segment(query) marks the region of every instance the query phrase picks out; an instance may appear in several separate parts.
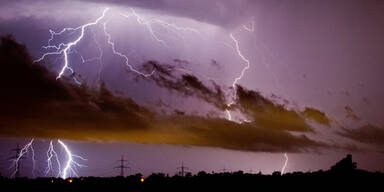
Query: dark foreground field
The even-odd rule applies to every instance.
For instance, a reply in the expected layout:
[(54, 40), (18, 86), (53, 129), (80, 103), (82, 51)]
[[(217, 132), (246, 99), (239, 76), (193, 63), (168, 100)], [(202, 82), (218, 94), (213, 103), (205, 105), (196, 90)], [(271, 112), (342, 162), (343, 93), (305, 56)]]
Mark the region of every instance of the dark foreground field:
[(384, 188), (384, 173), (376, 172), (370, 172), (358, 169), (350, 156), (348, 156), (326, 171), (307, 172), (307, 173), (299, 172), (287, 173), (282, 175), (278, 171), (270, 175), (242, 173), (242, 171), (221, 173), (212, 173), (200, 172), (196, 175), (188, 174), (184, 176), (170, 176), (160, 173), (155, 173), (145, 178), (139, 174), (125, 177), (113, 177), (107, 178), (91, 177), (69, 178), (64, 180), (57, 178), (38, 178), (34, 179), (22, 178), (11, 179), (2, 177), (0, 181), (1, 186), (11, 185), (8, 187), (42, 187), (48, 189), (82, 188), (94, 188), (100, 186), (114, 186), (123, 187), (120, 189), (177, 189), (184, 190), (207, 187), (214, 188), (248, 189), (267, 188), (272, 190), (283, 189), (309, 189), (313, 190), (320, 189), (326, 189), (333, 190), (335, 186), (340, 187), (340, 189), (359, 187), (363, 187), (364, 191), (371, 189), (376, 189), (381, 192)]

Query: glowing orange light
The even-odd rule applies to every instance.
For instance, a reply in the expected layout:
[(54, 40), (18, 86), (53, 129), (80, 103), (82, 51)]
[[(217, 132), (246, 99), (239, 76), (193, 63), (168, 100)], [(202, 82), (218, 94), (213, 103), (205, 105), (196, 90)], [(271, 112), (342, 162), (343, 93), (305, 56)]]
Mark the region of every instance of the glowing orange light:
[(55, 182), (53, 181), (55, 180), (51, 180), (51, 183)]
[(68, 182), (71, 183), (73, 182), (73, 179), (68, 179)]
[(146, 179), (142, 178), (141, 177), (140, 182), (144, 182), (145, 180)]

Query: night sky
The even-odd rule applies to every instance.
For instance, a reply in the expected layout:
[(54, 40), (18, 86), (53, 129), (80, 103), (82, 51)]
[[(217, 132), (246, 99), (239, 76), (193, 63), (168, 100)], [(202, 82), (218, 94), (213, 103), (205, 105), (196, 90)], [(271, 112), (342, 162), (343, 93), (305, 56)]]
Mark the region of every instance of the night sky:
[(52, 170), (47, 172), (47, 151), (51, 140), (63, 168), (68, 156), (57, 140), (63, 140), (74, 154), (85, 158), (75, 160), (85, 166), (77, 169), (78, 176), (113, 176), (119, 174), (117, 161), (123, 154), (131, 169), (129, 173), (142, 173), (146, 175), (156, 172), (175, 174), (182, 161), (194, 174), (203, 169), (208, 172), (237, 171), (270, 173), (281, 170), (285, 162), (285, 152), (289, 158), (285, 172), (327, 169), (346, 154), (351, 153), (360, 168), (372, 171), (384, 171), (384, 123), (383, 119), (384, 91), (382, 84), (384, 80), (384, 2), (377, 0), (198, 0), (191, 1), (185, 0), (71, 0), (63, 1), (41, 0), (1, 0), (0, 5), (0, 90), (0, 173), (8, 177), (12, 171), (12, 158), (16, 144), (25, 145), (34, 138), (33, 145), (36, 163), (33, 171), (32, 155), (29, 151), (22, 161), (21, 176), (58, 176), (58, 165), (54, 161)]

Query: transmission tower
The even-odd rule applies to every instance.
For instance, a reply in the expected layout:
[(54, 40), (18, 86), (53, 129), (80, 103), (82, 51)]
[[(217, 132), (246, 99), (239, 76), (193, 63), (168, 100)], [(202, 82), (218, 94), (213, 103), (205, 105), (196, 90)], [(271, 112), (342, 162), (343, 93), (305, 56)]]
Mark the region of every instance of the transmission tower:
[(180, 176), (184, 177), (186, 172), (184, 171), (189, 170), (189, 168), (184, 166), (183, 160), (182, 163), (181, 167), (176, 168), (181, 171), (179, 172)]
[(115, 169), (120, 169), (120, 176), (124, 177), (125, 176), (124, 171), (125, 169), (129, 169), (130, 167), (124, 165), (127, 160), (125, 160), (123, 155), (122, 155), (120, 160), (116, 160), (121, 163), (120, 164), (120, 165), (115, 167)]

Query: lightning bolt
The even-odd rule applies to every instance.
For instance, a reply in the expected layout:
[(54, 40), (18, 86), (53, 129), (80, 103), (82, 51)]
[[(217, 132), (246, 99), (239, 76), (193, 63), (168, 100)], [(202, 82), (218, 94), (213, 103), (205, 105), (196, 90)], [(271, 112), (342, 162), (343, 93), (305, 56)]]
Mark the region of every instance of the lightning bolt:
[[(82, 62), (82, 64), (88, 63), (89, 62), (98, 61), (99, 65), (98, 76), (96, 82), (100, 82), (102, 69), (103, 69), (103, 64), (102, 60), (103, 54), (103, 50), (99, 42), (97, 41), (95, 32), (92, 30), (90, 30), (92, 34), (93, 41), (95, 42), (98, 53), (98, 55), (94, 57), (90, 58), (85, 58), (78, 50), (74, 49), (73, 49), (71, 53), (75, 53), (76, 54), (81, 58)], [(75, 73), (76, 72), (72, 71), (72, 76), (76, 84), (81, 85), (81, 82), (76, 78)]]
[(65, 179), (69, 176), (74, 175), (78, 177), (78, 175), (76, 171), (76, 167), (85, 167), (84, 165), (77, 163), (74, 159), (74, 158), (78, 158), (82, 160), (88, 160), (80, 156), (72, 154), (72, 153), (66, 144), (64, 143), (60, 140), (58, 140), (59, 144), (63, 147), (67, 155), (67, 161), (65, 164), (65, 166), (62, 171), (61, 177), (64, 179)]
[[(158, 24), (171, 31), (178, 34), (177, 32), (180, 31), (187, 31), (196, 33), (200, 34), (200, 32), (196, 29), (188, 27), (181, 27), (173, 23), (169, 23), (162, 20), (156, 18), (154, 19), (146, 19), (140, 15), (132, 8), (131, 7), (131, 12), (128, 14), (120, 13), (120, 15), (128, 19), (132, 17), (136, 18), (137, 23), (138, 23), (145, 26), (148, 31), (153, 39), (163, 45), (163, 46), (168, 48), (167, 42), (159, 37), (158, 36), (155, 32), (152, 26), (154, 24)], [(103, 22), (104, 32), (107, 38), (107, 42), (111, 47), (113, 54), (117, 55), (125, 60), (125, 63), (128, 68), (132, 71), (138, 74), (147, 78), (151, 76), (155, 71), (154, 69), (151, 73), (145, 74), (137, 70), (131, 65), (129, 63), (129, 57), (124, 54), (120, 52), (116, 49), (115, 44), (112, 40), (112, 36), (108, 33), (107, 28), (107, 22), (105, 22), (104, 24)]]
[(151, 22), (153, 20), (146, 20), (138, 14), (137, 14), (135, 10), (131, 8), (131, 14), (125, 15), (127, 14), (120, 14), (123, 16), (127, 18), (130, 18), (132, 16), (136, 17), (139, 24), (145, 25), (153, 38), (155, 40), (162, 44), (164, 47), (168, 47), (167, 43), (163, 40), (158, 37), (155, 33), (152, 27)]
[(254, 32), (255, 30), (255, 23), (253, 20), (249, 23), (252, 25), (248, 26), (246, 24), (242, 24), (243, 29), (244, 29), (249, 32)]
[(169, 47), (167, 43), (159, 37), (158, 36), (153, 29), (152, 24), (156, 24), (160, 25), (166, 29), (179, 35), (178, 31), (191, 32), (199, 34), (201, 33), (196, 29), (189, 27), (182, 27), (177, 25), (173, 23), (169, 23), (157, 18), (150, 19), (146, 19), (140, 15), (132, 8), (131, 9), (130, 8), (131, 12), (130, 14), (119, 14), (126, 18), (135, 17), (137, 22), (142, 25), (146, 26), (147, 29), (151, 35), (154, 40), (160, 43), (165, 47), (167, 48)]
[(147, 78), (151, 76), (155, 71), (150, 72), (152, 73), (145, 74), (137, 70), (131, 65), (129, 63), (129, 58), (127, 56), (120, 52), (116, 50), (115, 45), (115, 43), (110, 39), (112, 39), (111, 35), (107, 32), (107, 25), (106, 21), (103, 25), (104, 32), (107, 38), (107, 42), (111, 47), (114, 54), (119, 56), (123, 58), (125, 61), (126, 66), (132, 71), (142, 76)]
[(47, 153), (47, 167), (45, 171), (45, 175), (47, 175), (51, 170), (52, 172), (53, 168), (52, 158), (55, 158), (56, 163), (58, 167), (58, 173), (57, 178), (61, 173), (61, 167), (58, 155), (56, 151), (54, 150), (53, 143), (51, 140), (49, 146)]
[(82, 61), (82, 65), (83, 64), (97, 60), (101, 62), (102, 57), (103, 55), (103, 51), (99, 43), (96, 38), (96, 34), (92, 31), (90, 32), (93, 34), (92, 37), (94, 41), (96, 44), (97, 49), (99, 54), (98, 55), (98, 56), (90, 58), (84, 58), (80, 52), (78, 50), (74, 49), (71, 53), (75, 53), (79, 55)]
[(32, 172), (34, 176), (35, 166), (35, 155), (33, 147), (33, 143), (34, 139), (30, 139), (32, 140), (24, 146), (20, 151), (17, 157), (13, 160), (13, 164), (15, 168), (14, 171), (11, 175), (11, 177), (14, 177), (19, 170), (19, 161), (25, 156), (23, 155), (27, 154), (30, 150), (32, 154), (33, 167), (33, 171)]
[[(74, 82), (80, 85), (81, 83), (77, 77), (68, 60), (70, 54), (74, 53), (80, 56), (82, 63), (90, 62), (95, 60), (99, 60), (101, 64), (100, 70), (101, 72), (102, 64), (101, 60), (103, 53), (101, 47), (97, 41), (93, 32), (93, 37), (96, 43), (99, 54), (97, 57), (86, 59), (82, 56), (80, 52), (75, 49), (75, 46), (82, 40), (85, 35), (86, 29), (98, 24), (105, 18), (109, 8), (105, 8), (101, 16), (94, 21), (80, 26), (75, 28), (65, 28), (58, 32), (52, 31), (54, 30), (49, 30), (50, 34), (50, 38), (49, 38), (46, 46), (42, 46), (43, 49), (48, 50), (48, 52), (44, 54), (38, 59), (33, 62), (39, 62), (43, 61), (47, 57), (53, 55), (62, 55), (64, 58), (64, 64), (57, 75), (56, 79), (60, 79), (68, 69), (72, 75), (70, 76), (73, 78)], [(186, 32), (191, 32), (199, 34), (201, 33), (198, 30), (190, 27), (182, 27), (177, 25), (173, 23), (169, 23), (163, 20), (157, 18), (147, 19), (138, 14), (135, 10), (131, 8), (131, 12), (128, 14), (119, 14), (127, 18), (133, 17), (136, 18), (137, 23), (145, 26), (148, 31), (153, 39), (160, 43), (165, 47), (168, 47), (167, 42), (159, 37), (153, 29), (153, 25), (156, 24), (161, 26), (167, 30), (174, 33), (180, 35), (179, 31)], [(107, 22), (104, 22), (103, 25), (104, 29), (104, 33), (107, 38), (107, 44), (111, 47), (114, 54), (124, 59), (126, 65), (131, 71), (136, 73), (144, 77), (148, 77), (152, 75), (155, 71), (147, 74), (141, 72), (134, 68), (129, 62), (129, 58), (121, 52), (117, 50), (111, 36), (107, 30)], [(81, 31), (79, 35), (75, 40), (68, 43), (63, 42), (56, 45), (51, 45), (56, 36), (60, 36), (67, 32), (73, 33), (79, 31)], [(100, 72), (99, 75), (100, 78)]]
[(285, 172), (286, 167), (289, 159), (288, 160), (288, 156), (287, 153), (284, 153), (285, 161), (283, 166), (281, 170), (281, 172), (282, 176)]
[[(50, 29), (51, 37), (48, 41), (48, 46), (45, 46), (46, 49), (53, 48), (57, 51), (45, 53), (42, 57), (34, 61), (35, 62), (39, 62), (45, 59), (45, 57), (49, 56), (50, 55), (59, 55), (63, 54), (64, 56), (64, 65), (61, 69), (57, 77), (55, 78), (57, 79), (61, 78), (65, 71), (68, 69), (73, 73), (73, 69), (69, 66), (68, 57), (69, 52), (72, 47), (77, 45), (82, 39), (83, 38), (85, 33), (85, 29), (91, 26), (98, 24), (105, 16), (109, 8), (105, 8), (103, 12), (101, 17), (97, 18), (96, 21), (89, 23), (83, 25), (76, 28), (65, 28), (61, 31), (57, 33)], [(75, 40), (67, 44), (63, 43), (60, 43), (59, 46), (53, 46), (49, 43), (53, 40), (54, 36), (63, 34), (66, 31), (78, 31), (76, 30), (81, 30), (79, 37)]]
[(246, 64), (246, 65), (242, 70), (239, 76), (235, 78), (234, 83), (233, 81), (232, 86), (234, 89), (239, 80), (241, 80), (243, 78), (244, 74), (250, 67), (250, 62), (242, 53), (240, 49), (239, 42), (233, 35), (231, 32), (230, 37), (234, 42), (235, 43), (235, 47), (236, 51), (239, 56)]
[[(233, 99), (234, 99), (237, 97), (237, 93), (235, 89), (236, 89), (236, 83), (237, 85), (239, 80), (240, 81), (243, 77), (245, 73), (250, 67), (250, 62), (242, 53), (240, 49), (239, 42), (234, 36), (231, 32), (230, 37), (235, 45), (235, 50), (238, 56), (244, 61), (246, 65), (241, 71), (240, 75), (237, 77), (235, 79), (232, 84), (232, 88), (235, 90), (234, 95), (232, 101), (226, 105), (228, 106), (226, 107), (230, 108), (234, 103)], [(230, 112), (229, 109), (227, 109), (226, 110), (228, 120), (232, 121), (232, 117)]]
[[(69, 62), (69, 55), (74, 54), (78, 55), (81, 59), (82, 64), (98, 60), (100, 62), (99, 79), (103, 65), (102, 60), (103, 54), (103, 50), (96, 38), (96, 34), (92, 31), (91, 27), (100, 24), (106, 17), (109, 8), (105, 8), (102, 13), (102, 15), (92, 22), (84, 24), (75, 28), (68, 27), (56, 32), (53, 30), (49, 29), (50, 36), (46, 45), (41, 47), (47, 52), (33, 62), (40, 62), (46, 59), (47, 57), (57, 55), (63, 57), (64, 61), (63, 65), (60, 69), (56, 79), (62, 78), (66, 71), (69, 71), (75, 83), (81, 85), (80, 81), (77, 77), (76, 73)], [(85, 167), (74, 160), (77, 158), (83, 160), (87, 160), (80, 156), (74, 155), (66, 144), (59, 139), (58, 142), (65, 151), (67, 158), (63, 168), (61, 165), (58, 154), (54, 148), (53, 142), (50, 141), (48, 149), (46, 152), (47, 162), (47, 166), (45, 170), (45, 175), (46, 175), (53, 171), (53, 166), (57, 163), (58, 175), (64, 179), (73, 175), (77, 176), (76, 169), (78, 167)], [(168, 47), (167, 42), (159, 37), (153, 28), (154, 24), (161, 26), (168, 31), (181, 36), (180, 32), (190, 32), (200, 34), (200, 32), (196, 29), (188, 27), (182, 27), (157, 18), (150, 19), (146, 19), (140, 15), (132, 8), (130, 15), (122, 14), (121, 15), (127, 18), (134, 17), (139, 25), (144, 25), (149, 32), (152, 38), (166, 47)], [(133, 72), (144, 77), (149, 77), (156, 71), (146, 74), (141, 72), (134, 68), (129, 62), (128, 56), (117, 50), (115, 44), (112, 40), (112, 35), (108, 33), (107, 26), (108, 19), (102, 24), (104, 34), (107, 39), (107, 43), (111, 48), (113, 54), (123, 58), (127, 67)], [(97, 57), (85, 58), (75, 47), (84, 39), (86, 32), (90, 31), (93, 35), (92, 37), (96, 45), (98, 53)], [(20, 159), (30, 150), (32, 153), (32, 157), (35, 169), (34, 151), (32, 145), (34, 138), (25, 146), (24, 146), (17, 158), (14, 161), (16, 169), (12, 175), (15, 175), (18, 170)], [(79, 33), (74, 41), (66, 42), (61, 42), (54, 44), (53, 42), (55, 38), (68, 33), (71, 35), (75, 33)]]

